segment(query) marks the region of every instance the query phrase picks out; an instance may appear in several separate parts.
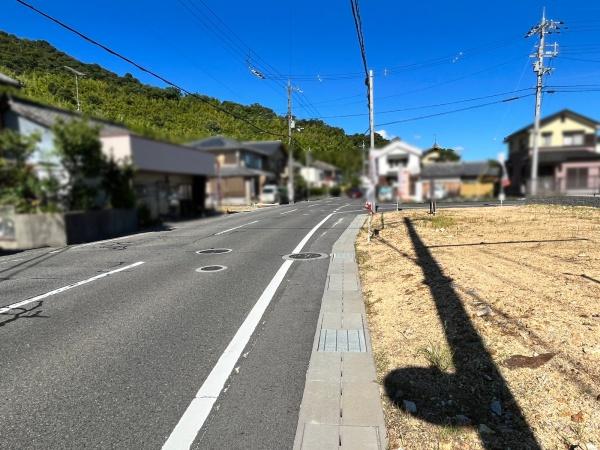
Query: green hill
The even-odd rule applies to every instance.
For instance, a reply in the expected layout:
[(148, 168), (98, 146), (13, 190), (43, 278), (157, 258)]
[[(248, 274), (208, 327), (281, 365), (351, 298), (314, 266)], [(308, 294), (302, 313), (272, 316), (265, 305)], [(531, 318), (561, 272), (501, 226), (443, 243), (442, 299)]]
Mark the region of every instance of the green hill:
[[(58, 50), (45, 41), (34, 41), (20, 38), (0, 31), (0, 71), (16, 78), (24, 84), (21, 94), (31, 99), (68, 109), (75, 110), (73, 78), (62, 67), (66, 65), (86, 73), (87, 77), (82, 79), (80, 93), (84, 112), (92, 116), (122, 123), (131, 129), (141, 134), (180, 143), (219, 134), (243, 140), (272, 139), (277, 137), (259, 132), (247, 124), (213, 108), (194, 96), (182, 95), (174, 88), (159, 88), (141, 83), (130, 74), (120, 76), (97, 65), (83, 63)], [(313, 151), (313, 157), (334, 164), (349, 174), (359, 172), (361, 165), (361, 153), (358, 148), (363, 140), (363, 135), (347, 135), (343, 129), (330, 126), (319, 120), (298, 120), (296, 125), (305, 129), (294, 136), (297, 142), (296, 156), (303, 161), (302, 150), (310, 146)], [(245, 105), (202, 96), (207, 101), (243, 117), (262, 128), (284, 135), (287, 131), (286, 120), (270, 109), (257, 104)], [(381, 137), (377, 136), (380, 144), (386, 143)]]

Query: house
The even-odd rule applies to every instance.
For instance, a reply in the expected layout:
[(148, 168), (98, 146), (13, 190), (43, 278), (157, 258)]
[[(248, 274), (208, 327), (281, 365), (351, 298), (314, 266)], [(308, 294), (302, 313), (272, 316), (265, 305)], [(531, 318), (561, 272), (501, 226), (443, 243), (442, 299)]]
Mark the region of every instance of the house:
[[(538, 161), (538, 193), (558, 193), (570, 195), (592, 194), (600, 191), (600, 141), (598, 134), (600, 122), (568, 109), (565, 109), (541, 119)], [(508, 148), (507, 168), (511, 183), (508, 193), (523, 194), (529, 191), (534, 125), (530, 124), (505, 138)]]
[(445, 162), (424, 164), (421, 169), (420, 189), (425, 199), (466, 198), (476, 198), (489, 197), (495, 194), (496, 187), (501, 175), (500, 167), (487, 161), (475, 161), (471, 162)]
[[(139, 204), (143, 204), (149, 209), (151, 217), (190, 215), (203, 211), (205, 207), (205, 190), (207, 179), (215, 174), (215, 161), (213, 156), (195, 151), (186, 146), (178, 145), (142, 137), (132, 132), (122, 125), (98, 119), (90, 118), (90, 123), (100, 126), (100, 138), (103, 153), (116, 160), (131, 163), (135, 170), (133, 181)], [(10, 95), (0, 96), (0, 129), (10, 129), (24, 135), (39, 133), (40, 141), (31, 161), (42, 177), (44, 173), (51, 173), (59, 178), (64, 175), (58, 159), (54, 152), (54, 137), (52, 128), (58, 120), (67, 121), (81, 118), (81, 114)]]
[(279, 184), (282, 171), (284, 170), (286, 158), (284, 147), (281, 141), (239, 141), (221, 136), (216, 136), (192, 142), (186, 145), (215, 156), (217, 164), (217, 174), (211, 178), (208, 188), (209, 195), (218, 198), (227, 204), (236, 205), (249, 204), (256, 200), (265, 184)]
[(304, 178), (310, 187), (319, 188), (330, 188), (338, 185), (339, 183), (341, 173), (340, 169), (333, 165), (319, 160), (315, 160), (308, 165), (300, 167), (299, 171), (300, 175)]
[(379, 190), (383, 186), (387, 186), (392, 187), (401, 200), (405, 200), (420, 201), (421, 197), (420, 186), (418, 182), (421, 169), (420, 160), (422, 154), (422, 150), (403, 141), (398, 138), (395, 138), (383, 148), (372, 150), (370, 156), (373, 162), (375, 175), (378, 182)]

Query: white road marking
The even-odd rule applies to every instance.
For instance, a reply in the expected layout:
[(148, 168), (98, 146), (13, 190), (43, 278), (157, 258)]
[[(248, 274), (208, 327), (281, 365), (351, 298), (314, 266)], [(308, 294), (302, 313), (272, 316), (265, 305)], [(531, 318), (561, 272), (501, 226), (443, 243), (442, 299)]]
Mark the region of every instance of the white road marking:
[(57, 289), (35, 297), (16, 303), (0, 308), (0, 314), (3, 314), (13, 309), (19, 308), (23, 306), (34, 302), (39, 301), (51, 296), (64, 292), (73, 288), (87, 284), (91, 282), (114, 274), (144, 264), (143, 260), (135, 263), (104, 273), (95, 276)]
[[(285, 260), (265, 289), (234, 336), (187, 408), (162, 448), (166, 450), (176, 450), (189, 449), (210, 413), (226, 382), (246, 346), (280, 285), (293, 262), (292, 260)], [(333, 214), (329, 214), (314, 227), (304, 237), (290, 253), (299, 253), (313, 235)]]
[(344, 218), (340, 218), (333, 224), (332, 228), (336, 227), (336, 226), (344, 220)]
[(242, 225), (225, 230), (218, 232), (214, 234), (215, 236), (224, 234), (231, 231), (247, 226), (256, 223), (260, 221), (256, 220)]
[(294, 209), (284, 212), (283, 212), (279, 214), (283, 215), (299, 210), (297, 209), (298, 208)]

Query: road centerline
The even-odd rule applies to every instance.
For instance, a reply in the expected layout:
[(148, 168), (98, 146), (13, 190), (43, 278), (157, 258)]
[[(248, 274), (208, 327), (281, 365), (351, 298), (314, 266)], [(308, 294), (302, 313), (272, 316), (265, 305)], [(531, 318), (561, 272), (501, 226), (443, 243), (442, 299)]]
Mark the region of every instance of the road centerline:
[(215, 233), (214, 236), (218, 236), (235, 230), (258, 222), (260, 221), (256, 220), (251, 222), (250, 222), (225, 230)]
[(143, 260), (135, 263), (104, 273), (95, 276), (54, 290), (7, 306), (0, 308), (0, 314), (4, 314), (11, 310), (16, 309), (31, 303), (42, 300), (49, 297), (86, 284), (97, 280), (138, 266), (144, 264)]
[(290, 214), (289, 213), (299, 210), (298, 209), (297, 207), (296, 209), (294, 209), (284, 212), (280, 213), (280, 215)]
[[(285, 260), (250, 311), (232, 339), (227, 346), (217, 362), (189, 405), (163, 446), (163, 450), (189, 449), (209, 415), (242, 353), (250, 339), (293, 262), (292, 260)], [(334, 215), (330, 213), (309, 231), (290, 253), (299, 253), (309, 240), (324, 223)]]

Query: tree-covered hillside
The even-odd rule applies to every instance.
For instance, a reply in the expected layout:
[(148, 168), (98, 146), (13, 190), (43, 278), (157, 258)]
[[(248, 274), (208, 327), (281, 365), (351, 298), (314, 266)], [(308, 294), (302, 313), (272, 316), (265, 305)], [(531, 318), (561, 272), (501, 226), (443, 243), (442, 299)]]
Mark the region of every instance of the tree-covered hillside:
[[(281, 137), (261, 133), (242, 121), (215, 109), (195, 96), (181, 95), (176, 88), (159, 88), (143, 84), (130, 74), (126, 74), (122, 77), (95, 64), (85, 64), (56, 49), (47, 42), (26, 40), (0, 31), (0, 71), (16, 78), (25, 85), (20, 95), (42, 102), (75, 111), (74, 78), (65, 71), (63, 66), (67, 65), (86, 74), (80, 81), (80, 95), (83, 111), (92, 116), (122, 123), (138, 133), (179, 143), (219, 134), (245, 140), (277, 139)], [(347, 173), (357, 172), (361, 166), (361, 154), (359, 147), (363, 139), (363, 135), (347, 135), (343, 129), (330, 126), (319, 120), (299, 120), (296, 125), (304, 130), (294, 135), (297, 142), (297, 157), (303, 160), (302, 149), (311, 148), (314, 158), (323, 160), (342, 168)], [(243, 105), (202, 96), (204, 100), (241, 116), (264, 129), (284, 136), (287, 131), (286, 120), (270, 109), (257, 104)], [(378, 135), (378, 144), (386, 142)]]

